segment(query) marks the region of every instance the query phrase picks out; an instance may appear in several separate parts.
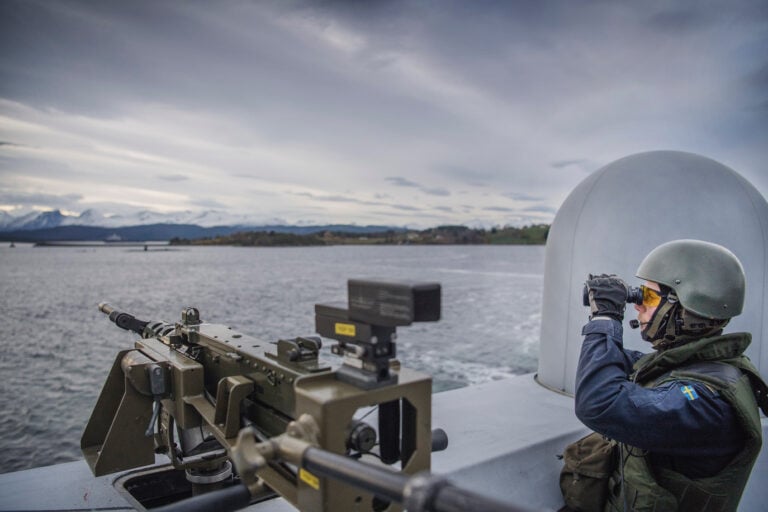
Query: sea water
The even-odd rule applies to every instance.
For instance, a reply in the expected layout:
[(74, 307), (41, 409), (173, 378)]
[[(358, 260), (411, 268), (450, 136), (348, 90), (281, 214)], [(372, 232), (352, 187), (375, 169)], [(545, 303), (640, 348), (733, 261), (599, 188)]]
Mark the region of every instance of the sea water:
[[(0, 473), (80, 459), (79, 439), (118, 350), (130, 348), (137, 336), (117, 328), (96, 307), (106, 301), (144, 320), (179, 321), (183, 306), (197, 306), (205, 322), (225, 324), (264, 341), (314, 334), (314, 303), (345, 302), (347, 278), (440, 282), (442, 286), (442, 317), (438, 323), (419, 323), (398, 329), (397, 352), (402, 365), (432, 374), (435, 392), (536, 371), (543, 275), (544, 248), (540, 246), (343, 246), (300, 248), (176, 247), (127, 248), (123, 247), (36, 247), (19, 243), (16, 248), (0, 247), (0, 455)], [(321, 352), (324, 359), (333, 362), (328, 339)]]

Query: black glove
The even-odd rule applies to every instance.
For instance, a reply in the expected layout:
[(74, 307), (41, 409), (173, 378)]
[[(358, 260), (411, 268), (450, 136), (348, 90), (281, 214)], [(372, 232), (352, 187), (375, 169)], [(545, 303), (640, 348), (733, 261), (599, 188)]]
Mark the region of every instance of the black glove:
[(607, 274), (595, 275), (589, 274), (588, 279), (585, 284), (588, 294), (589, 305), (591, 310), (591, 314), (590, 318), (597, 316), (606, 316), (617, 320), (621, 322), (623, 320), (627, 297), (627, 286), (625, 282), (616, 276)]

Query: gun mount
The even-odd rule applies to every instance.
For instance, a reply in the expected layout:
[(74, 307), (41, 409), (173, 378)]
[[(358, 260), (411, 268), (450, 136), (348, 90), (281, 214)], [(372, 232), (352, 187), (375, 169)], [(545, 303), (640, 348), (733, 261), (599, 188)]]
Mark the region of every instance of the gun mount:
[[(372, 460), (379, 465), (400, 463), (400, 471), (407, 476), (429, 470), (432, 447), (431, 414), (431, 376), (401, 367), (395, 359), (395, 327), (440, 319), (440, 286), (436, 284), (407, 284), (349, 280), (348, 308), (316, 305), (316, 331), (339, 342), (331, 351), (345, 358), (336, 371), (319, 358), (322, 343), (319, 337), (299, 337), (267, 343), (222, 325), (204, 323), (197, 308), (185, 308), (178, 323), (140, 320), (105, 303), (98, 306), (117, 326), (140, 335), (133, 349), (119, 352), (81, 439), (81, 448), (95, 476), (154, 464), (156, 452), (166, 454), (175, 470), (183, 470), (195, 493), (230, 485), (235, 479), (247, 483), (252, 497), (258, 496), (267, 485), (302, 511), (359, 510), (399, 510), (397, 506), (331, 478), (323, 478), (274, 456), (249, 476), (237, 473), (231, 462), (240, 431), (247, 428), (256, 442), (265, 443), (288, 432), (300, 417), (309, 417), (317, 429), (303, 441), (321, 450), (350, 458)], [(371, 408), (378, 413), (378, 429), (363, 422), (358, 411)], [(167, 503), (156, 499), (152, 505)]]

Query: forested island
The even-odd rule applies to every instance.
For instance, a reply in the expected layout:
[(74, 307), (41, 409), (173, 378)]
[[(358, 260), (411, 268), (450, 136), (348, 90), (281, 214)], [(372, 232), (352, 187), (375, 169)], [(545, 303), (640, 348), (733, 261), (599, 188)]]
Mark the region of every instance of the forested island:
[(432, 245), (470, 245), (493, 244), (526, 245), (543, 245), (546, 241), (550, 227), (547, 223), (521, 227), (496, 227), (489, 229), (474, 228), (458, 225), (449, 225), (421, 230), (398, 230), (392, 229), (380, 232), (363, 234), (337, 231), (328, 231), (306, 234), (296, 234), (271, 231), (243, 231), (228, 235), (195, 239), (175, 238), (170, 240), (170, 245), (222, 245), (245, 246), (311, 246), (334, 245), (407, 245), (411, 244)]

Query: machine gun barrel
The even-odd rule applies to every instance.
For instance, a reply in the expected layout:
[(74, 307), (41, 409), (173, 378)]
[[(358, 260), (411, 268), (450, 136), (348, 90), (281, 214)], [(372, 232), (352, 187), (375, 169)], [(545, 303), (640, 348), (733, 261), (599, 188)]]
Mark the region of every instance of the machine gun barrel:
[(410, 512), (464, 512), (470, 510), (480, 510), (488, 512), (532, 512), (531, 508), (524, 508), (483, 496), (454, 485), (444, 478), (424, 472), (408, 475), (356, 460), (318, 448), (310, 447), (305, 450), (303, 457), (303, 467), (316, 475), (335, 479), (376, 495), (383, 499), (400, 503)]
[(116, 308), (107, 303), (100, 303), (98, 307), (100, 311), (108, 315), (110, 320), (119, 327), (126, 330), (132, 331), (138, 334), (143, 335), (145, 327), (149, 324), (149, 322), (140, 320), (128, 313), (117, 310)]
[[(480, 510), (486, 512), (545, 512), (541, 509), (533, 509), (499, 501), (456, 486), (446, 479), (424, 472), (413, 475), (407, 475), (317, 448), (312, 447), (305, 449), (302, 460), (302, 467), (318, 476), (334, 479), (373, 494), (384, 500), (399, 503), (410, 512), (465, 512), (469, 510)], [(221, 512), (236, 511), (249, 505), (248, 489), (244, 484), (231, 487), (188, 499), (157, 509), (158, 512), (185, 512), (215, 509)]]

